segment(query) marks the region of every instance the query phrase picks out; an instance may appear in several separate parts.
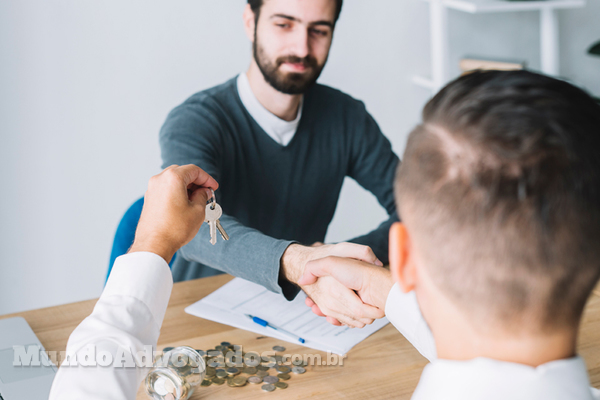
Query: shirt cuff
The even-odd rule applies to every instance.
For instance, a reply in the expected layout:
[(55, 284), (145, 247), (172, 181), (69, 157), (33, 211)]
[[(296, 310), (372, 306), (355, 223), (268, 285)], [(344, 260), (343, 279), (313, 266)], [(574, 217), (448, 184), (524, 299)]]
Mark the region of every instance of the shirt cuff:
[(133, 252), (117, 258), (100, 299), (112, 296), (128, 296), (133, 297), (144, 303), (151, 312), (157, 324), (161, 326), (165, 315), (172, 289), (173, 283), (172, 275), (168, 265), (164, 259), (156, 254), (149, 252)]
[(389, 293), (386, 301), (385, 310), (386, 317), (407, 340), (425, 357), (431, 361), (437, 358), (437, 355), (434, 338), (428, 326), (421, 313), (414, 291), (407, 293), (403, 293), (400, 289), (398, 283), (395, 283)]

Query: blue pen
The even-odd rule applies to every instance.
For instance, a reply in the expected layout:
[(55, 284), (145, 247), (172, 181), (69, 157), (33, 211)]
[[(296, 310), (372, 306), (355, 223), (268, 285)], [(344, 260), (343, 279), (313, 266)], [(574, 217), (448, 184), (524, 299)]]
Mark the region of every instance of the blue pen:
[(264, 327), (267, 327), (280, 332), (300, 342), (301, 343), (305, 343), (305, 339), (293, 334), (290, 332), (278, 327), (274, 326), (270, 324), (266, 321), (258, 317), (253, 316), (248, 314), (244, 314), (254, 322)]

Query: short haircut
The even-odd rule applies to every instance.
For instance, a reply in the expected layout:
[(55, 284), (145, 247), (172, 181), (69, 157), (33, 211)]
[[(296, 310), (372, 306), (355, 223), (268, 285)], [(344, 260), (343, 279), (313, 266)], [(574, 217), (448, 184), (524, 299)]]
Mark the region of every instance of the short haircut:
[[(265, 0), (248, 0), (248, 4), (249, 4), (255, 16), (255, 21), (259, 21), (258, 20), (260, 14), (260, 10)], [(335, 0), (336, 2), (336, 10), (334, 20), (334, 24), (336, 23), (339, 18), (341, 11), (343, 3), (343, 0)]]
[(442, 89), (423, 109), (423, 122), (410, 134), (402, 163), (397, 172), (395, 192), (399, 209), (419, 254), (426, 260), (426, 267), (434, 282), (452, 302), (478, 321), (486, 320), (500, 323), (516, 330), (552, 331), (574, 326), (579, 322), (584, 306), (600, 275), (600, 108), (587, 93), (566, 82), (526, 71), (478, 71), (455, 80)]

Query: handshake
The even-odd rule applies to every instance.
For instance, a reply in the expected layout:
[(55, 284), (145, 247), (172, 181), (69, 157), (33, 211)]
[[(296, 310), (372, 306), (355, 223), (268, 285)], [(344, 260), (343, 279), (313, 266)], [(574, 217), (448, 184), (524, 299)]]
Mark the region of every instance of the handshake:
[(361, 328), (377, 319), (384, 317), (387, 297), (394, 283), (390, 271), (385, 268), (369, 247), (351, 243), (343, 243), (327, 245), (317, 243), (309, 247), (294, 244), (289, 246), (282, 258), (282, 272), (289, 281), (298, 285), (307, 295), (306, 303), (315, 314), (326, 317), (328, 322), (335, 325), (344, 325)]
[[(315, 314), (326, 317), (329, 322), (335, 325), (345, 325), (362, 328), (385, 315), (385, 303), (393, 282), (390, 272), (384, 267), (369, 247), (350, 243), (328, 244), (316, 243), (312, 246), (290, 245), (282, 256), (280, 273), (289, 281), (301, 287), (309, 297), (305, 301)], [(218, 183), (204, 171), (195, 165), (178, 166), (172, 165), (150, 180), (141, 217), (136, 231), (135, 240), (129, 252), (148, 251), (159, 255), (169, 262), (177, 250), (193, 238), (204, 221), (206, 203), (212, 190), (218, 189)]]

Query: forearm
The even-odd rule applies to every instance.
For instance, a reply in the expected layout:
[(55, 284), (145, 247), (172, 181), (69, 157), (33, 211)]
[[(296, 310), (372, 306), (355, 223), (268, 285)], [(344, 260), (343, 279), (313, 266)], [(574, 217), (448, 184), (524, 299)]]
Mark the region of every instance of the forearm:
[(283, 293), (287, 298), (294, 297), (298, 290), (292, 286), (288, 285), (284, 275), (280, 276), (280, 268), (282, 256), (288, 247), (293, 241), (275, 239), (256, 230), (243, 225), (233, 217), (223, 215), (220, 220), (224, 228), (230, 237), (230, 241), (224, 241), (219, 237), (216, 245), (210, 244), (209, 228), (207, 224), (203, 225), (192, 241), (180, 250), (180, 254), (189, 261), (195, 261), (235, 276), (243, 278), (261, 285), (276, 293)]
[[(150, 359), (144, 363), (152, 363), (152, 353), (155, 349), (172, 287), (171, 273), (165, 261), (157, 255), (148, 253), (133, 253), (118, 258), (106, 286), (91, 315), (84, 320), (72, 333), (67, 344), (67, 354), (76, 357), (77, 365), (63, 363), (56, 376), (50, 394), (50, 399), (135, 399), (138, 387), (149, 369), (128, 364), (139, 353), (149, 349)], [(92, 348), (96, 353), (91, 358), (92, 366), (80, 365)], [(99, 355), (105, 353), (112, 359), (108, 366), (103, 365), (107, 358), (101, 359)], [(122, 368), (119, 359), (125, 360)]]

